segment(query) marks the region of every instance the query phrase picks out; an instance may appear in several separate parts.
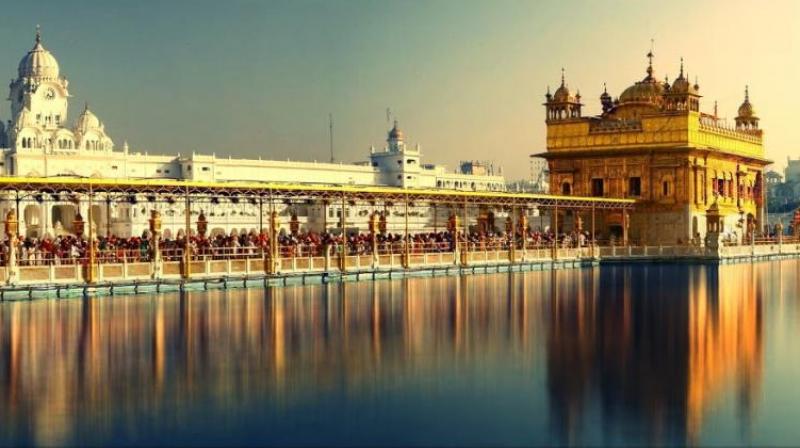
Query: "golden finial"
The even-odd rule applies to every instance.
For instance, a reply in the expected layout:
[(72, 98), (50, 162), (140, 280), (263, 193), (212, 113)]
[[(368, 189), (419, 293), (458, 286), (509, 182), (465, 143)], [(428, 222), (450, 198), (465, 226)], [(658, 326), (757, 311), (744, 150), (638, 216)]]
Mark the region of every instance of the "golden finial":
[(653, 71), (653, 64), (652, 66), (654, 55), (653, 51), (654, 43), (654, 39), (651, 38), (651, 44), (650, 51), (647, 53), (646, 57), (647, 57), (649, 61), (647, 71), (649, 77), (652, 77)]
[(745, 87), (745, 102), (749, 102), (749, 87), (747, 84)]
[(561, 69), (561, 86), (564, 87), (565, 85), (565, 70), (563, 66)]
[(680, 59), (680, 78), (683, 78), (684, 72), (684, 60), (682, 56)]

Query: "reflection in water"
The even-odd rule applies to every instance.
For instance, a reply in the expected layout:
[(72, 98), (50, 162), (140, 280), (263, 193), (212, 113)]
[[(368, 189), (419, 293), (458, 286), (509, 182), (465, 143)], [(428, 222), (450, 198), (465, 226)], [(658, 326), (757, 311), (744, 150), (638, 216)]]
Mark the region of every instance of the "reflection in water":
[[(393, 429), (378, 425), (362, 429), (358, 436), (333, 430), (350, 424), (346, 415), (330, 414), (315, 423), (316, 439), (275, 423), (282, 414), (291, 421), (326, 399), (408, 419), (413, 413), (448, 422), (449, 417), (430, 409), (477, 396), (477, 385), (490, 384), (494, 395), (482, 396), (477, 407), (486, 412), (484, 420), (476, 421), (472, 439), (513, 443), (608, 443), (619, 440), (692, 443), (705, 431), (704, 418), (722, 398), (733, 397), (741, 427), (747, 428), (759, 404), (759, 390), (763, 380), (765, 292), (784, 299), (783, 274), (776, 281), (774, 264), (719, 267), (638, 266), (569, 271), (428, 278), (251, 290), (220, 291), (88, 300), (52, 300), (0, 304), (0, 442), (51, 444), (135, 442), (154, 443), (188, 431), (198, 439), (184, 438), (174, 442), (312, 443), (322, 441), (398, 444), (389, 434)], [(434, 430), (406, 443), (457, 443), (454, 433)], [(533, 422), (542, 412), (529, 411), (541, 401), (545, 432), (537, 433)], [(515, 394), (526, 412), (512, 412), (502, 406)], [(796, 262), (785, 286), (797, 293)], [(402, 408), (391, 397), (419, 397)], [(228, 416), (208, 427), (202, 415)], [(222, 432), (247, 435), (245, 440), (219, 438)], [(437, 403), (419, 402), (428, 394), (438, 397)]]
[(580, 443), (574, 436), (586, 432), (580, 419), (584, 411), (592, 406), (600, 407), (605, 431), (631, 437), (630, 431), (642, 431), (641, 437), (661, 442), (681, 443), (695, 441), (701, 426), (704, 411), (721, 391), (736, 388), (741, 413), (747, 419), (756, 396), (762, 369), (762, 288), (752, 266), (736, 266), (736, 275), (728, 276), (721, 283), (718, 268), (701, 266), (690, 270), (664, 266), (648, 269), (618, 268), (601, 277), (571, 285), (561, 284), (551, 293), (552, 303), (548, 340), (548, 391), (550, 395), (551, 414), (561, 442)]

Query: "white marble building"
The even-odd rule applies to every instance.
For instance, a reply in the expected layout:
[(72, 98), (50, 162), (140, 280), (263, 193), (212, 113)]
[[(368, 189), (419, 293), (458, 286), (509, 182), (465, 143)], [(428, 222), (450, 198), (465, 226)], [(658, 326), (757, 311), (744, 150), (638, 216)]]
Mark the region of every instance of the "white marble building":
[[(409, 188), (505, 191), (505, 181), (501, 173), (466, 174), (462, 172), (450, 172), (442, 166), (423, 164), (420, 146), (409, 146), (397, 124), (389, 131), (386, 147), (382, 150), (370, 149), (369, 160), (358, 163), (325, 163), (225, 158), (213, 155), (155, 155), (130, 150), (126, 142), (117, 148), (102, 123), (87, 104), (71, 127), (68, 120), (69, 82), (61, 73), (57, 59), (44, 47), (38, 29), (34, 46), (19, 62), (17, 77), (10, 84), (11, 119), (4, 125), (0, 122), (1, 175), (36, 177), (66, 176), (112, 178), (187, 179), (209, 181), (261, 181), (322, 184), (344, 184)], [(108, 232), (121, 236), (141, 233), (146, 227), (150, 208), (161, 209), (167, 235), (183, 227), (184, 220), (182, 207), (163, 203), (149, 204), (143, 199), (135, 204), (97, 204), (93, 210), (94, 227), (102, 234)], [(77, 210), (86, 218), (86, 203), (77, 204), (58, 198), (43, 198), (43, 201), (25, 201), (20, 206), (20, 232), (27, 236), (37, 237), (47, 234), (69, 233)], [(206, 212), (212, 232), (254, 230), (258, 225), (258, 210), (244, 201), (238, 204), (220, 202)], [(334, 205), (320, 211), (311, 205), (282, 210), (283, 215), (298, 213), (303, 227), (319, 231), (326, 222), (329, 227), (335, 227), (341, 212)], [(356, 206), (344, 211), (354, 227), (364, 228), (368, 212)], [(428, 210), (415, 210), (412, 225), (416, 228), (432, 227), (434, 219)], [(9, 197), (0, 208), (4, 211), (16, 204)], [(210, 207), (198, 204), (194, 214)], [(440, 228), (443, 224), (442, 216), (436, 218)]]

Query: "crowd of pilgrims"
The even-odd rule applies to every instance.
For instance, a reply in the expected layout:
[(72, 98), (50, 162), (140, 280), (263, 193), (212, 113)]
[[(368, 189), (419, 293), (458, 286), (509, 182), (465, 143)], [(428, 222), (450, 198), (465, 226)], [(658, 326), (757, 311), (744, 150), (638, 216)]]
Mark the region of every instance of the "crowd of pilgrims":
[[(85, 237), (81, 238), (71, 235), (62, 235), (53, 238), (48, 236), (41, 238), (18, 238), (17, 253), (18, 261), (21, 265), (78, 264), (87, 260), (89, 243)], [(270, 246), (268, 233), (251, 231), (226, 235), (220, 234), (209, 237), (190, 234), (189, 243), (192, 255), (197, 260), (260, 257)], [(329, 255), (338, 255), (343, 245), (341, 233), (337, 234), (326, 232), (299, 232), (294, 234), (281, 230), (277, 238), (279, 255), (285, 257), (324, 256), (327, 249)], [(152, 256), (151, 239), (146, 231), (141, 237), (98, 236), (96, 240), (95, 256), (98, 262), (103, 263), (150, 261)], [(446, 231), (409, 234), (409, 249), (412, 253), (435, 252), (449, 252), (454, 250), (453, 233)], [(511, 243), (509, 236), (499, 232), (478, 233), (470, 231), (462, 241), (468, 250), (508, 250)], [(186, 244), (183, 232), (179, 232), (175, 238), (161, 238), (159, 247), (163, 261), (180, 260)], [(401, 253), (405, 250), (405, 238), (403, 234), (393, 233), (376, 234), (378, 254)], [(348, 255), (364, 255), (373, 253), (370, 233), (354, 233), (347, 234), (345, 247)], [(536, 248), (551, 247), (556, 239), (554, 233), (529, 230), (524, 235), (525, 248)], [(558, 242), (561, 247), (585, 246), (589, 240), (589, 234), (572, 232), (558, 235)], [(521, 247), (522, 239), (518, 233), (515, 237), (517, 248)], [(8, 254), (8, 241), (5, 241), (4, 254)]]

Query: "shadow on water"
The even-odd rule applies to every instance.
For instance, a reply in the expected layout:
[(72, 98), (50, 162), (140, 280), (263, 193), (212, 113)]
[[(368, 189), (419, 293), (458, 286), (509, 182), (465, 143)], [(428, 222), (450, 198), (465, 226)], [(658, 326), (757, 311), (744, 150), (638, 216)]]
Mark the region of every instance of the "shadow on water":
[[(745, 444), (760, 440), (756, 416), (764, 404), (766, 309), (778, 300), (781, 312), (772, 314), (773, 324), (786, 321), (786, 306), (797, 321), (798, 262), (715, 267), (667, 265), (602, 267), (597, 269), (410, 279), (247, 290), (195, 292), (104, 299), (52, 300), (0, 304), (0, 444), (321, 444), (552, 444), (697, 443), (716, 440)], [(795, 336), (796, 325), (775, 325), (779, 337)], [(732, 435), (718, 428), (736, 427)]]

